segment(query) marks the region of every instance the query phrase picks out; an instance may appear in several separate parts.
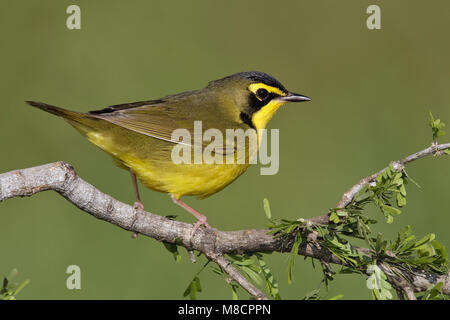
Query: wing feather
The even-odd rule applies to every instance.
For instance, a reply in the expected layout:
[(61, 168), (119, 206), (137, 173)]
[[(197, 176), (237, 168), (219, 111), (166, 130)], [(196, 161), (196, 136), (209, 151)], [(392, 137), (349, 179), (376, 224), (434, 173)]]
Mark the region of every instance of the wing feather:
[[(174, 130), (183, 128), (188, 130), (193, 140), (194, 134), (194, 121), (198, 120), (202, 120), (202, 131), (212, 128), (218, 129), (223, 133), (227, 128), (234, 129), (241, 127), (245, 130), (248, 126), (242, 123), (238, 123), (231, 121), (225, 121), (223, 116), (219, 115), (212, 118), (210, 112), (218, 112), (210, 107), (203, 108), (187, 107), (181, 103), (171, 103), (161, 100), (154, 100), (147, 104), (144, 102), (134, 103), (108, 107), (98, 111), (91, 111), (89, 114), (93, 117), (102, 119), (124, 128), (144, 135), (176, 144), (183, 143), (172, 138), (172, 134)], [(225, 134), (223, 138), (224, 142), (222, 148), (215, 148), (216, 153), (223, 155), (229, 155), (235, 153), (239, 147), (236, 147), (234, 141), (226, 141)], [(211, 142), (202, 142), (204, 148)]]

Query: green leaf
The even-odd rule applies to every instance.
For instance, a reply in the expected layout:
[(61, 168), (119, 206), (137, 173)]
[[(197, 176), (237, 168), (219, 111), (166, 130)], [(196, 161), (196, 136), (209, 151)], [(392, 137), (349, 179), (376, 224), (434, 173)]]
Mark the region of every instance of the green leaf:
[(30, 280), (28, 279), (24, 281), (19, 285), (16, 283), (11, 282), (11, 280), (15, 278), (18, 274), (18, 273), (17, 269), (12, 269), (12, 270), (8, 276), (3, 279), (2, 288), (1, 286), (0, 293), (0, 299), (5, 300), (16, 300), (16, 297), (18, 294), (24, 287), (30, 283)]
[(231, 261), (231, 264), (235, 266), (239, 269), (244, 273), (245, 273), (250, 280), (259, 285), (263, 284), (261, 277), (259, 274), (261, 273), (261, 268), (257, 265), (256, 265), (254, 260), (250, 257), (249, 259), (248, 257), (243, 255), (244, 256), (229, 254), (228, 255)]
[(238, 300), (237, 289), (238, 287), (239, 289), (239, 285), (232, 283), (230, 283), (231, 288), (232, 292), (232, 300)]
[(434, 119), (434, 118), (431, 112), (429, 114), (430, 120), (429, 124), (432, 130), (433, 141), (436, 141), (438, 137), (445, 135), (445, 131), (444, 131), (441, 129), (445, 127), (445, 123), (443, 122), (439, 119)]
[(329, 300), (339, 300), (343, 298), (344, 296), (343, 294), (339, 294), (333, 297), (329, 298)]
[(387, 213), (392, 214), (401, 214), (401, 210), (398, 209), (394, 207), (387, 205), (382, 205), (382, 209)]
[(181, 255), (179, 254), (178, 247), (177, 245), (173, 243), (169, 243), (163, 242), (164, 247), (170, 252), (172, 253), (176, 262), (182, 261), (181, 260)]
[(222, 270), (220, 268), (212, 266), (211, 269), (213, 272), (219, 275), (223, 275), (224, 274)]
[(446, 269), (446, 267), (448, 264), (448, 256), (444, 245), (441, 243), (435, 240), (434, 240), (431, 242), (436, 252), (436, 254), (438, 258), (436, 261), (436, 262), (442, 264)]
[(16, 296), (24, 287), (30, 283), (30, 280), (28, 279), (24, 281), (14, 290), (14, 296)]
[(348, 241), (339, 238), (335, 235), (331, 236), (330, 234), (326, 234), (322, 236), (326, 243), (326, 248), (330, 251), (343, 262), (357, 267), (359, 261), (355, 260), (360, 258), (360, 254), (354, 249)]
[(434, 248), (431, 243), (426, 243), (419, 247), (417, 251), (418, 251), (417, 254), (419, 258), (421, 258), (432, 257), (436, 255), (436, 252)]
[(439, 282), (436, 284), (431, 286), (426, 290), (424, 294), (420, 299), (423, 300), (448, 300), (448, 296), (444, 295), (442, 292), (443, 282)]
[(348, 216), (348, 212), (344, 210), (340, 210), (336, 211), (336, 214), (340, 217), (346, 217)]
[(258, 253), (255, 254), (262, 271), (262, 273), (266, 282), (266, 288), (269, 295), (273, 298), (278, 300), (282, 298), (280, 296), (279, 294), (278, 283), (275, 279), (270, 269), (266, 263), (263, 259), (262, 254)]
[(191, 300), (196, 300), (197, 298), (197, 292), (201, 292), (202, 290), (200, 282), (200, 278), (197, 276), (196, 275), (192, 281), (191, 281), (186, 289), (183, 294), (184, 297), (187, 297), (189, 295)]
[(269, 220), (271, 219), (272, 215), (271, 216), (271, 211), (269, 201), (267, 198), (264, 198), (263, 201), (264, 210), (266, 215)]
[(319, 288), (312, 290), (313, 291), (307, 293), (302, 299), (303, 300), (319, 300), (322, 298), (319, 296), (320, 290), (320, 288)]
[(398, 186), (400, 186), (404, 184), (403, 178), (401, 177), (403, 177), (403, 173), (400, 172), (396, 174), (392, 180), (391, 184)]
[(406, 197), (400, 193), (397, 193), (396, 199), (397, 201), (397, 205), (400, 207), (402, 207), (406, 205)]
[(406, 189), (405, 184), (402, 184), (399, 189), (400, 193), (402, 196), (406, 196)]
[(432, 233), (425, 236), (419, 240), (415, 243), (413, 248), (418, 248), (425, 244), (434, 240), (435, 239), (435, 235), (436, 234)]
[(296, 256), (298, 255), (298, 250), (302, 240), (301, 236), (297, 233), (295, 236), (294, 242), (289, 256), (288, 269), (287, 267), (288, 279), (288, 284), (292, 284), (293, 282), (293, 270)]
[(394, 219), (392, 215), (387, 215), (386, 218), (386, 223), (391, 224), (393, 223)]
[(330, 215), (329, 217), (329, 221), (334, 222), (332, 223), (338, 224), (340, 220), (339, 217), (336, 212), (333, 211)]
[(254, 261), (251, 259), (247, 259), (237, 260), (237, 258), (234, 262), (235, 265), (242, 266), (250, 266), (254, 264)]
[(263, 283), (261, 278), (258, 273), (251, 269), (252, 268), (246, 267), (242, 267), (241, 269), (250, 279), (251, 280), (258, 285), (262, 285)]
[(385, 300), (392, 299), (392, 293), (389, 291), (392, 289), (391, 285), (387, 281), (387, 277), (383, 271), (375, 263), (368, 266), (367, 271), (370, 275), (366, 281), (367, 288), (371, 290), (373, 299), (378, 300)]
[(382, 234), (380, 233), (378, 233), (375, 246), (375, 250), (378, 255), (383, 254), (385, 253), (387, 245), (387, 241), (383, 241), (382, 238)]

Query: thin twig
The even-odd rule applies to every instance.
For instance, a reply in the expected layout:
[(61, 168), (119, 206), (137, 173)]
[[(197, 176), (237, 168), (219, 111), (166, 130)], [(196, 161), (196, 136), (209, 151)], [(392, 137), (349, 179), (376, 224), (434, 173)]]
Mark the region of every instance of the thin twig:
[(230, 278), (230, 279), (234, 280), (244, 289), (256, 299), (259, 300), (268, 300), (267, 296), (261, 291), (257, 288), (249, 281), (227, 260), (225, 258), (222, 254), (208, 253), (204, 253), (208, 258), (213, 261), (218, 265), (219, 265), (223, 272), (225, 272)]
[[(442, 151), (450, 148), (450, 143), (444, 144), (435, 144), (433, 143), (430, 147), (410, 155), (400, 160), (394, 161), (393, 164), (394, 168), (398, 171), (402, 170), (406, 165), (412, 162), (420, 159), (427, 156), (434, 155), (438, 156), (443, 154)], [(368, 184), (375, 181), (379, 175), (383, 173), (387, 168), (387, 167), (379, 171), (362, 179), (356, 184), (343, 194), (340, 199), (336, 205), (336, 208), (344, 208), (351, 203), (355, 196)], [(329, 213), (324, 215), (308, 219), (313, 222), (323, 224), (329, 224)]]
[(403, 291), (408, 299), (409, 300), (417, 300), (416, 296), (415, 296), (413, 288), (412, 288), (409, 286), (405, 286), (403, 289)]
[(195, 264), (196, 263), (196, 259), (194, 251), (190, 250), (189, 251), (188, 250), (189, 256), (191, 263)]
[[(447, 144), (435, 145), (430, 146), (430, 147), (415, 153), (404, 158), (400, 160), (393, 162), (394, 168), (399, 171), (403, 169), (405, 165), (429, 155), (436, 155), (440, 151), (450, 148), (450, 143)], [(378, 172), (367, 177), (361, 180), (348, 191), (344, 193), (336, 206), (338, 208), (343, 208), (347, 206), (364, 186), (369, 183), (376, 180), (375, 179), (382, 173), (387, 170), (387, 167)]]

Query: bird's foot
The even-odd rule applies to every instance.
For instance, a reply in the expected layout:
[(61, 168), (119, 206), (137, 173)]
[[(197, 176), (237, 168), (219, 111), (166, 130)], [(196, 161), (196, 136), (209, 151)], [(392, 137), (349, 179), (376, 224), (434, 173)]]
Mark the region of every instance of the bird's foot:
[(207, 224), (207, 219), (205, 215), (202, 214), (185, 203), (180, 199), (172, 195), (171, 194), (172, 201), (176, 204), (183, 208), (197, 218), (197, 222), (195, 223), (191, 232), (191, 240), (200, 226), (203, 225), (207, 228), (212, 230), (217, 231), (216, 229), (210, 227), (208, 223)]
[(191, 232), (191, 238), (193, 237), (198, 228), (202, 225), (203, 225), (207, 228), (211, 228), (209, 224), (208, 225), (206, 216), (201, 216), (203, 217), (199, 217), (197, 222), (195, 223), (193, 228)]
[(133, 204), (133, 208), (136, 210), (139, 210), (144, 211), (144, 203), (143, 205), (142, 201), (138, 200)]
[[(138, 211), (144, 211), (144, 203), (143, 205), (142, 201), (138, 200), (133, 204), (133, 208)], [(135, 239), (137, 238), (138, 234), (139, 233), (135, 232), (132, 234), (132, 238)]]

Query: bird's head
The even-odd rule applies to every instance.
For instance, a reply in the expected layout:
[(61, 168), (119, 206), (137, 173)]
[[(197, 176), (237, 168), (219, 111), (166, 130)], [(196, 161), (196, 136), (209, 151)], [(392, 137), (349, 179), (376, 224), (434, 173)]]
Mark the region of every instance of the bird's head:
[(241, 121), (258, 130), (265, 128), (267, 124), (279, 107), (288, 102), (299, 102), (310, 101), (311, 99), (303, 95), (290, 92), (277, 80), (271, 76), (265, 73), (256, 71), (250, 72), (241, 72), (209, 83), (207, 89), (213, 89), (219, 98), (225, 104), (239, 117)]

